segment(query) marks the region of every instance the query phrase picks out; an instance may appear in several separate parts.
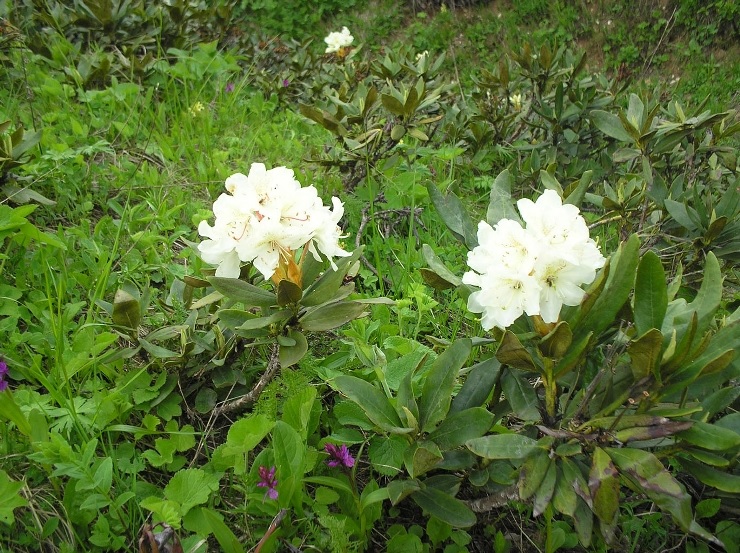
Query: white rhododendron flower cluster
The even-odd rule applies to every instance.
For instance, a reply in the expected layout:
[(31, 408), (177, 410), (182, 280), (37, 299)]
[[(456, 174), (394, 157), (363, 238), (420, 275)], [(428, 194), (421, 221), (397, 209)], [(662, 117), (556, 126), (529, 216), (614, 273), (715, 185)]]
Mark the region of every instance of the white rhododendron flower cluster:
[(347, 27), (345, 25), (340, 32), (331, 32), (328, 36), (323, 39), (327, 46), (325, 53), (332, 53), (340, 51), (341, 48), (349, 47), (353, 43), (354, 39)]
[(197, 246), (203, 260), (217, 266), (216, 276), (239, 278), (241, 262), (252, 262), (266, 280), (272, 278), (279, 266), (295, 265), (294, 252), (305, 245), (317, 260), (321, 251), (333, 264), (332, 258), (351, 255), (339, 246), (342, 231), (337, 224), (344, 212), (343, 203), (336, 197), (331, 198), (333, 209), (324, 205), (314, 186), (302, 187), (295, 178), (294, 171), (282, 166), (267, 170), (263, 163), (253, 163), (248, 176), (237, 172), (226, 179), (225, 186), (228, 192), (221, 194), (213, 204), (215, 222), (212, 227), (206, 220), (200, 223), (198, 229), (200, 235), (207, 238)]
[(579, 305), (585, 293), (579, 286), (593, 282), (597, 270), (605, 265), (605, 260), (595, 242), (590, 238), (588, 228), (576, 205), (563, 204), (556, 191), (546, 190), (535, 203), (528, 199), (518, 200), (517, 205), (526, 227), (510, 219), (502, 219), (493, 227), (483, 220), (478, 225), (478, 246), (468, 253), (468, 264), (472, 270), (464, 274), (462, 282), (480, 288), (469, 296), (468, 309), (475, 313), (482, 313), (482, 327), (486, 330), (496, 327), (507, 328), (524, 312), (529, 316), (538, 315), (547, 323), (557, 322), (562, 305)]

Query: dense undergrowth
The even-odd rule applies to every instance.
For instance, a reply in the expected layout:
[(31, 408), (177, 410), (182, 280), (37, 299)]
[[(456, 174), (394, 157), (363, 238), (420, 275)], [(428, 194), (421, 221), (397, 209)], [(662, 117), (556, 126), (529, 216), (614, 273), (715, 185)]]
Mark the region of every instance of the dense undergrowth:
[[(738, 382), (740, 374), (740, 191), (738, 187), (738, 9), (733, 2), (408, 2), (320, 2), (315, 10), (303, 2), (93, 1), (3, 3), (1, 14), (0, 191), (0, 549), (10, 551), (397, 551), (738, 550), (740, 501)], [(554, 321), (523, 315), (505, 329), (486, 324), (473, 312), (467, 252), (487, 245), (477, 221), (527, 220), (517, 199), (540, 197), (547, 189), (578, 209), (604, 258), (578, 301), (559, 309)], [(239, 278), (224, 278), (199, 257), (200, 221), (215, 221), (212, 206), (232, 173), (249, 173), (253, 163), (289, 167), (299, 182), (344, 203), (341, 247), (352, 255), (318, 263), (309, 253), (273, 278), (245, 262)], [(323, 36), (346, 25), (355, 37), (351, 45), (326, 53)]]

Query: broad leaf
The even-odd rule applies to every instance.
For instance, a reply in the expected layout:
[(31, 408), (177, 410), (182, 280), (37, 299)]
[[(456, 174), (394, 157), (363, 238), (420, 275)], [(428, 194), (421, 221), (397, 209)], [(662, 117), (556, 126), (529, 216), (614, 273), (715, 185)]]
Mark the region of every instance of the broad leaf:
[(692, 427), (678, 434), (678, 437), (694, 445), (713, 451), (721, 451), (735, 449), (740, 446), (740, 436), (732, 430), (708, 423), (697, 421)]
[(550, 504), (555, 488), (557, 480), (557, 466), (555, 462), (551, 462), (541, 483), (535, 494), (533, 504), (533, 517), (536, 517), (543, 513)]
[[(362, 253), (363, 247), (356, 249), (351, 256), (342, 258), (336, 261), (337, 270), (331, 268), (326, 271), (314, 282), (306, 289), (300, 303), (307, 307), (316, 306), (330, 301), (334, 298), (342, 284), (344, 278), (353, 265), (359, 258)], [(312, 258), (312, 254), (305, 254), (307, 255)]]
[(507, 168), (497, 176), (491, 187), (490, 198), (486, 216), (486, 220), (492, 227), (504, 218), (513, 220), (522, 223), (519, 215), (513, 205), (511, 194), (512, 187), (515, 183), (511, 174)]
[(477, 455), (487, 459), (521, 459), (534, 452), (539, 447), (534, 439), (518, 434), (495, 434), (467, 441), (465, 446)]
[(191, 510), (186, 516), (184, 520), (185, 527), (190, 531), (202, 536), (207, 536), (212, 534), (220, 546), (220, 551), (227, 553), (243, 553), (244, 550), (239, 540), (234, 534), (227, 524), (225, 524), (221, 515), (212, 509), (204, 507), (198, 507)]
[(457, 528), (465, 528), (474, 525), (476, 521), (476, 515), (461, 501), (450, 495), (438, 489), (430, 487), (426, 487), (410, 495), (412, 499), (427, 513)]
[(279, 352), (279, 360), (281, 368), (285, 369), (299, 362), (307, 352), (308, 348), (308, 344), (304, 335), (296, 329), (289, 329), (286, 335), (294, 341), (293, 345), (280, 345)]
[(659, 377), (658, 367), (661, 359), (661, 351), (663, 343), (663, 337), (660, 331), (655, 328), (651, 328), (646, 334), (642, 335), (637, 339), (629, 343), (627, 348), (627, 352), (631, 360), (631, 366), (633, 375), (636, 381), (653, 374)]
[(350, 375), (340, 375), (329, 382), (332, 387), (359, 405), (371, 421), (383, 430), (398, 433), (409, 432), (413, 430), (402, 428), (402, 423), (397, 413), (384, 393), (376, 387), (366, 381)]
[(429, 431), (440, 421), (446, 417), (450, 406), (453, 391), (459, 371), (463, 366), (471, 352), (472, 344), (469, 339), (462, 339), (456, 341), (443, 352), (434, 362), (426, 375), (419, 404), (419, 422), (422, 431)]
[(539, 488), (550, 468), (550, 466), (554, 464), (550, 458), (547, 451), (538, 448), (533, 454), (528, 456), (522, 464), (520, 470), (518, 484), (519, 495), (522, 500), (526, 500), (533, 496)]
[(477, 246), (477, 229), (475, 224), (460, 200), (454, 193), (450, 192), (446, 195), (443, 195), (431, 180), (427, 186), (430, 198), (439, 215), (445, 224), (457, 239), (471, 249)]
[(304, 461), (306, 447), (298, 431), (283, 421), (277, 421), (272, 431), (272, 447), (276, 465), (278, 469), (278, 483), (279, 501), (281, 506), (293, 505), (299, 508), (303, 499), (299, 489), (303, 477)]
[(635, 283), (634, 302), (634, 318), (638, 335), (643, 335), (651, 329), (661, 329), (666, 312), (668, 302), (666, 276), (660, 258), (652, 251), (647, 251), (639, 262)]
[(617, 471), (610, 458), (603, 449), (596, 447), (593, 456), (588, 485), (593, 504), (593, 511), (602, 523), (601, 527), (609, 537), (613, 534), (619, 509), (619, 497), (620, 485)]
[(404, 463), (410, 477), (415, 478), (422, 475), (435, 467), (441, 462), (443, 457), (439, 448), (434, 442), (426, 441), (414, 442), (404, 453)]
[(363, 314), (365, 307), (362, 303), (351, 301), (342, 301), (337, 303), (325, 304), (309, 310), (299, 319), (302, 329), (311, 332), (330, 330), (346, 324), (346, 323), (359, 317)]
[(298, 303), (302, 296), (302, 289), (294, 283), (286, 279), (282, 279), (278, 284), (276, 293), (277, 299), (277, 304), (280, 306), (284, 306)]
[(670, 474), (655, 455), (647, 451), (631, 448), (605, 448), (606, 452), (623, 475), (627, 475), (653, 501), (662, 509), (670, 513), (684, 531), (689, 531), (692, 522), (691, 501), (690, 497), (685, 490)]
[(501, 374), (501, 383), (505, 396), (509, 403), (515, 416), (524, 420), (531, 421), (535, 421), (541, 419), (539, 410), (540, 402), (534, 389), (527, 379), (517, 371), (507, 370)]
[(493, 415), (485, 409), (481, 407), (475, 407), (452, 414), (443, 420), (439, 426), (432, 432), (428, 435), (427, 439), (435, 443), (443, 451), (455, 448), (464, 444), (469, 440), (482, 436), (490, 429), (494, 419)]
[(241, 302), (247, 307), (270, 307), (278, 304), (276, 295), (268, 291), (238, 279), (218, 277), (209, 277), (208, 280), (215, 289), (226, 297), (235, 301)]
[(24, 486), (24, 482), (17, 482), (10, 479), (5, 471), (0, 470), (0, 522), (9, 526), (14, 523), (14, 516), (13, 511), (18, 508), (28, 506), (28, 501), (22, 497), (19, 492)]
[(181, 517), (183, 516), (194, 506), (203, 504), (208, 502), (210, 495), (219, 489), (219, 485), (220, 475), (216, 473), (210, 473), (198, 468), (184, 469), (176, 473), (164, 489), (164, 497), (179, 504)]
[(683, 458), (681, 461), (681, 466), (701, 482), (718, 490), (734, 494), (740, 494), (740, 476), (731, 473), (718, 470), (712, 467)]
[(633, 137), (628, 133), (619, 117), (606, 111), (598, 110), (593, 110), (590, 115), (593, 122), (596, 127), (605, 134), (623, 142), (633, 143), (634, 141)]
[(450, 409), (451, 414), (475, 407), (484, 405), (499, 378), (501, 370), (501, 363), (493, 357), (481, 362), (473, 366), (466, 376), (464, 384), (453, 400)]

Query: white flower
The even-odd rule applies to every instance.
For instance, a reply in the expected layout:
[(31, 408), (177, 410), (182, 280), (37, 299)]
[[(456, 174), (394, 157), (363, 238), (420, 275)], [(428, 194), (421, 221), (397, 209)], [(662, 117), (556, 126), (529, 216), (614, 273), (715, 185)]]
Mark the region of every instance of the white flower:
[(463, 277), (463, 283), (474, 285), (480, 287), (479, 291), (473, 292), (468, 299), (468, 308), (471, 312), (483, 314), (481, 324), (487, 330), (495, 326), (505, 328), (509, 326), (525, 312), (529, 315), (538, 314), (539, 306), (540, 287), (535, 278), (525, 273), (508, 270), (498, 271), (494, 270), (483, 274), (468, 271)]
[(292, 170), (282, 167), (267, 170), (263, 164), (256, 163), (251, 166), (249, 176), (238, 173), (230, 176), (224, 184), (229, 194), (221, 194), (213, 205), (215, 220), (213, 227), (203, 220), (198, 227), (199, 235), (209, 238), (197, 246), (204, 261), (217, 265), (216, 276), (238, 278), (241, 262), (252, 262), (267, 280), (274, 275), (279, 266), (295, 265), (294, 252), (307, 245), (312, 254), (318, 259), (320, 251), (334, 264), (331, 258), (350, 255), (338, 245), (342, 234), (337, 224), (343, 213), (342, 203), (336, 198), (332, 198), (333, 210), (323, 204), (314, 186), (302, 187), (295, 178)]
[(517, 93), (517, 94), (510, 95), (509, 100), (512, 106), (515, 111), (521, 111), (522, 109), (523, 102), (523, 98), (521, 94)]
[(603, 267), (605, 261), (596, 244), (589, 236), (588, 228), (577, 207), (563, 203), (556, 191), (546, 190), (535, 203), (527, 199), (519, 200), (517, 204), (526, 228), (511, 219), (501, 219), (494, 228), (482, 220), (478, 227), (478, 245), (468, 255), (468, 264), (472, 270), (464, 274), (462, 282), (480, 288), (471, 294), (468, 300), (468, 310), (482, 314), (481, 324), (486, 331), (495, 326), (506, 328), (524, 313), (528, 315), (540, 315), (547, 324), (557, 322), (562, 305), (578, 305), (586, 294), (579, 286), (593, 282), (597, 269)]
[(585, 293), (579, 286), (579, 284), (593, 281), (594, 276), (590, 269), (577, 265), (572, 264), (559, 257), (546, 255), (541, 258), (535, 266), (534, 275), (540, 286), (539, 305), (540, 315), (545, 323), (557, 322), (562, 305), (576, 306), (580, 304)]
[(332, 53), (340, 51), (341, 48), (349, 47), (353, 43), (354, 39), (347, 27), (345, 25), (340, 32), (330, 32), (328, 36), (323, 39), (327, 46), (325, 53)]

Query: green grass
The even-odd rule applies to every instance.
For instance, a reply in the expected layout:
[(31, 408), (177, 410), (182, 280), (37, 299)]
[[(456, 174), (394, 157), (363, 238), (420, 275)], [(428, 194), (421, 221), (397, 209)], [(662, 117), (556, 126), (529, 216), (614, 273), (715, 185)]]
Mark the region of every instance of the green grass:
[[(623, 62), (635, 81), (625, 92), (602, 76), (574, 89), (570, 105), (615, 111), (628, 106), (630, 90), (651, 98), (666, 122), (676, 121), (667, 108), (670, 99), (681, 98), (688, 113), (707, 96), (712, 114), (737, 107), (738, 43), (724, 28), (691, 27), (661, 42), (668, 18), (649, 12), (641, 23), (605, 31), (604, 21), (623, 15), (626, 3), (615, 1), (586, 6), (530, 0), (413, 12), (386, 0), (340, 12), (333, 5), (307, 48), (280, 41), (254, 46), (232, 28), (224, 30), (225, 44), (199, 41), (197, 32), (181, 37), (194, 48), (166, 49), (162, 33), (145, 68), (130, 65), (145, 50), (127, 49), (148, 36), (124, 36), (118, 54), (105, 42), (87, 49), (52, 30), (36, 54), (17, 41), (0, 44), (0, 122), (44, 131), (39, 146), (23, 155), (21, 166), (3, 173), (0, 228), (0, 358), (8, 363), (12, 396), (0, 409), (0, 497), (0, 551), (35, 551), (42, 542), (49, 552), (134, 550), (152, 514), (177, 529), (185, 551), (201, 551), (204, 536), (211, 550), (250, 551), (266, 533), (277, 511), (256, 486), (257, 466), (304, 461), (294, 470), (297, 493), (276, 536), (293, 545), (330, 550), (384, 550), (386, 543), (432, 551), (479, 551), (495, 538), (497, 552), (527, 539), (540, 550), (554, 550), (553, 539), (589, 551), (607, 550), (602, 537), (582, 548), (571, 519), (531, 518), (531, 504), (517, 502), (481, 514), (476, 526), (462, 530), (425, 515), (415, 502), (365, 504), (356, 487), (382, 487), (394, 478), (405, 438), (375, 431), (359, 407), (328, 384), (340, 372), (362, 378), (402, 401), (402, 377), (414, 362), (417, 397), (433, 359), (458, 337), (492, 338), (466, 308), (466, 289), (434, 290), (424, 278), (426, 244), (456, 276), (463, 276), (468, 249), (451, 234), (429, 196), (428, 184), (457, 195), (475, 222), (485, 217), (494, 177), (506, 167), (516, 176), (512, 198), (533, 197), (551, 177), (572, 190), (587, 169), (597, 174), (581, 207), (607, 257), (631, 228), (659, 251), (679, 252), (662, 263), (672, 271), (682, 261), (689, 277), (699, 275), (711, 245), (727, 247), (738, 216), (729, 209), (725, 236), (709, 221), (686, 228), (671, 220), (640, 184), (630, 198), (621, 196), (631, 179), (665, 178), (670, 186), (681, 178), (716, 205), (736, 173), (736, 136), (725, 139), (719, 159), (706, 143), (709, 124), (689, 133), (679, 156), (655, 156), (648, 167), (628, 156), (635, 147), (596, 133), (585, 110), (552, 123), (535, 111), (507, 112), (508, 123), (487, 112), (500, 88), (485, 81), (529, 41), (542, 62), (541, 46), (555, 41), (589, 50), (588, 71), (615, 76)], [(368, 316), (326, 333), (309, 333), (309, 355), (274, 379), (252, 411), (279, 425), (262, 434), (235, 423), (248, 420), (239, 412), (213, 418), (214, 405), (249, 391), (264, 371), (270, 350), (216, 327), (216, 304), (188, 309), (212, 290), (189, 286), (211, 269), (197, 257), (198, 223), (212, 216), (211, 207), (231, 173), (247, 173), (253, 162), (292, 168), (303, 185), (315, 184), (325, 203), (335, 194), (345, 203), (344, 240), (349, 251), (363, 244), (366, 261), (356, 267), (354, 298), (388, 297), (396, 303), (367, 306)], [(440, 124), (428, 142), (408, 134), (376, 163), (358, 155), (368, 175), (351, 194), (345, 190), (346, 170), (358, 150), (349, 142), (376, 125), (382, 129), (428, 115), (397, 117), (382, 104), (370, 118), (349, 124), (343, 138), (300, 115), (298, 103), (330, 109), (332, 91), (349, 95), (387, 53), (397, 54), (404, 46), (411, 52), (447, 53), (438, 81), (451, 85), (440, 95)], [(625, 488), (614, 544), (636, 552), (680, 545), (687, 537), (667, 514), (655, 514), (652, 503)], [(500, 490), (504, 476), (520, 467), (489, 459), (439, 475), (444, 490), (450, 474), (465, 474), (464, 500)], [(356, 61), (336, 62), (323, 54), (322, 32), (347, 24), (361, 46)], [(322, 465), (326, 438), (351, 445), (359, 461), (351, 473), (338, 475)], [(721, 521), (736, 505), (736, 497), (722, 497), (721, 504), (704, 504), (702, 524), (710, 531), (737, 535), (738, 528)], [(501, 97), (503, 106), (516, 91), (533, 101), (537, 84), (557, 76), (513, 71)], [(522, 421), (501, 398), (502, 384), (494, 385), (488, 403), (499, 428), (521, 432)], [(627, 312), (627, 323), (609, 328), (617, 346), (597, 350), (599, 359), (629, 362), (621, 352), (635, 335)], [(471, 147), (474, 121), (504, 125), (506, 141), (481, 140), (477, 155)], [(727, 276), (721, 307), (729, 314), (738, 297), (731, 252), (720, 258)], [(731, 383), (705, 402), (722, 406), (713, 416), (737, 415)], [(122, 298), (129, 298), (140, 326), (114, 325)], [(471, 364), (493, 357), (497, 346), (484, 340), (470, 357)], [(705, 452), (722, 469), (737, 461), (729, 452)], [(540, 91), (542, 109), (556, 105), (557, 87)], [(274, 439), (292, 444), (295, 457), (277, 455)], [(84, 24), (64, 19), (68, 36), (80, 38)], [(417, 79), (392, 76), (393, 85), (408, 91)], [(688, 277), (679, 295), (695, 296), (696, 280)], [(17, 188), (33, 190), (30, 202), (18, 205)], [(652, 98), (640, 81), (652, 78), (660, 94)], [(676, 184), (678, 202), (699, 206)], [(263, 551), (282, 548), (274, 536)], [(644, 54), (655, 54), (643, 75)], [(682, 461), (668, 451), (664, 463)], [(596, 355), (586, 369), (596, 375)], [(417, 126), (434, 130), (437, 120)], [(667, 239), (654, 230), (668, 227)]]

